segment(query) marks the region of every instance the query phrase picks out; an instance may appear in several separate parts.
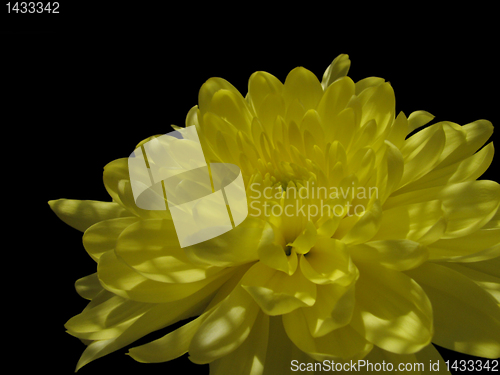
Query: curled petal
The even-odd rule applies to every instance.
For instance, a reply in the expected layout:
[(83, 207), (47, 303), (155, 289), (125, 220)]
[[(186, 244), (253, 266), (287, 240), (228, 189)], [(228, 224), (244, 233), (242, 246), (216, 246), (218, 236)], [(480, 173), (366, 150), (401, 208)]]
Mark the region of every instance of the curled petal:
[(275, 243), (262, 244), (259, 248), (259, 258), (262, 263), (270, 267), (284, 272), (291, 275), (296, 271), (298, 264), (297, 256), (294, 250), (292, 250), (290, 255), (287, 256), (282, 245), (279, 245)]
[(310, 252), (300, 258), (300, 267), (305, 277), (311, 281), (318, 284), (323, 284), (336, 283), (343, 286), (348, 285), (357, 278), (358, 274), (356, 267), (352, 262), (348, 252), (342, 242), (338, 240), (329, 238), (323, 238), (318, 241)]
[(252, 296), (265, 313), (272, 315), (280, 315), (294, 310), (300, 307), (311, 306), (316, 302), (316, 285), (306, 279), (299, 269), (291, 276), (283, 272), (271, 268), (259, 262), (250, 268), (242, 279), (241, 284), (246, 291)]
[(289, 243), (288, 245), (293, 247), (298, 254), (304, 254), (308, 252), (313, 247), (316, 242), (317, 232), (316, 228), (312, 222), (308, 221), (305, 228), (302, 233), (297, 236), (293, 243)]
[(373, 347), (367, 340), (349, 325), (336, 329), (325, 335), (320, 337), (313, 337), (309, 330), (303, 309), (299, 309), (283, 316), (283, 324), (286, 332), (291, 341), (301, 350), (305, 352), (314, 359), (318, 361), (328, 360), (343, 361), (362, 359)]
[(348, 324), (351, 319), (355, 303), (354, 284), (343, 286), (336, 284), (317, 285), (317, 298), (316, 302), (312, 307), (303, 307), (303, 313), (307, 322), (310, 332), (313, 337), (320, 337), (326, 335), (332, 331)]
[(382, 211), (379, 200), (375, 200), (375, 201), (371, 208), (364, 212), (361, 216), (353, 215), (347, 218), (344, 218), (343, 222), (347, 222), (350, 218), (354, 224), (343, 237), (342, 240), (345, 244), (356, 244), (363, 243), (371, 239), (378, 231), (382, 217)]

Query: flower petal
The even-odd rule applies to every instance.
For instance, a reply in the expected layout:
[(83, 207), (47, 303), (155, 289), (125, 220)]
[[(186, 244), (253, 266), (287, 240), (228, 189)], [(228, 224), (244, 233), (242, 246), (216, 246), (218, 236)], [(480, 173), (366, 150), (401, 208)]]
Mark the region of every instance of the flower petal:
[(365, 90), (371, 87), (377, 86), (382, 84), (386, 82), (384, 79), (379, 77), (375, 77), (371, 76), (373, 77), (367, 77), (356, 82), (356, 90), (355, 94), (358, 95)]
[(428, 257), (428, 249), (417, 242), (406, 240), (382, 240), (380, 241), (371, 241), (364, 244), (355, 245), (348, 248), (351, 255), (356, 264), (360, 262), (377, 264), (399, 271), (415, 268), (424, 262)]
[(498, 268), (500, 264), (500, 257), (483, 262), (461, 263), (455, 263), (447, 262), (443, 264), (439, 264), (458, 272), (473, 281), (495, 298), (500, 305), (500, 268)]
[(480, 228), (490, 220), (497, 211), (500, 205), (500, 186), (497, 182), (485, 180), (470, 181), (452, 185), (445, 188), (441, 193), (443, 204), (443, 208), (447, 216), (448, 222), (444, 238), (450, 238), (463, 236), (471, 233)]
[(300, 307), (311, 306), (315, 303), (316, 297), (316, 285), (305, 278), (300, 270), (296, 270), (294, 274), (290, 276), (284, 272), (273, 269), (259, 262), (249, 269), (242, 279), (241, 284), (246, 291), (252, 296), (265, 313), (272, 315), (278, 315), (287, 313)]
[(216, 288), (226, 281), (231, 274), (232, 269), (226, 269), (216, 274), (201, 280), (189, 283), (166, 283), (157, 281), (147, 278), (140, 274), (117, 257), (114, 251), (108, 251), (100, 257), (97, 270), (99, 279), (104, 287), (108, 290), (120, 296), (141, 302), (161, 303), (174, 301), (183, 299), (197, 292), (206, 287), (208, 289)]
[(142, 275), (153, 280), (168, 283), (188, 283), (202, 280), (221, 270), (221, 268), (207, 265), (194, 265), (179, 246), (173, 222), (169, 220), (150, 219), (140, 221), (126, 228), (117, 239), (115, 251), (118, 257), (131, 267)]
[(421, 285), (432, 303), (435, 328), (433, 340), (436, 344), (449, 349), (476, 356), (491, 358), (498, 358), (500, 354), (500, 309), (495, 299), (489, 294), (467, 277), (449, 268), (434, 263), (426, 263), (419, 268), (405, 272)]
[(446, 139), (442, 124), (438, 123), (427, 128), (417, 133), (405, 141), (401, 149), (401, 152), (405, 161), (404, 172), (400, 182), (400, 187), (418, 179), (431, 171), (438, 163), (444, 148)]
[(143, 345), (131, 348), (128, 353), (136, 361), (144, 363), (154, 363), (170, 361), (183, 355), (188, 352), (189, 346), (193, 337), (201, 325), (208, 315), (208, 312), (196, 318), (188, 323), (158, 339)]
[(426, 245), (434, 242), (442, 237), (446, 229), (446, 221), (441, 201), (437, 200), (429, 201), (399, 206), (384, 210), (379, 230), (372, 240), (391, 240), (408, 239)]
[(106, 220), (121, 217), (132, 216), (132, 214), (115, 202), (106, 202), (87, 200), (58, 199), (60, 200), (52, 200), (48, 202), (50, 207), (59, 218), (67, 224), (76, 229), (83, 232), (95, 223)]
[(275, 243), (269, 243), (259, 247), (259, 258), (262, 263), (270, 267), (284, 272), (290, 275), (294, 273), (298, 265), (297, 258), (295, 254), (287, 256), (284, 250), (283, 246), (279, 245)]
[(430, 259), (435, 260), (445, 260), (453, 262), (472, 262), (481, 261), (496, 257), (500, 255), (500, 228), (488, 228), (478, 230), (465, 236), (454, 238), (438, 240), (429, 246), (429, 251)]
[(133, 301), (112, 294), (106, 291), (103, 296), (101, 296), (94, 301), (81, 313), (69, 319), (65, 326), (70, 334), (81, 339), (96, 340), (104, 340), (117, 337), (122, 333), (139, 318), (151, 309), (152, 305), (150, 304)]
[(326, 141), (334, 141), (334, 135), (341, 130), (343, 123), (339, 121), (339, 118), (351, 117), (353, 119), (352, 115), (353, 111), (351, 110), (341, 115), (342, 112), (346, 107), (355, 91), (355, 85), (351, 78), (347, 77), (344, 77), (337, 80), (326, 89), (317, 106), (317, 111), (325, 127)]
[(300, 258), (300, 268), (305, 277), (309, 280), (317, 284), (328, 284), (333, 282), (343, 286), (348, 285), (359, 276), (357, 270), (350, 257), (343, 242), (330, 238), (320, 238), (311, 251)]
[(321, 337), (313, 337), (310, 333), (305, 315), (304, 314), (304, 309), (299, 309), (283, 316), (283, 324), (286, 332), (291, 341), (300, 349), (317, 361), (330, 360), (340, 361), (355, 360), (363, 358), (373, 347), (364, 337), (359, 334), (349, 325), (337, 329)]
[(372, 343), (385, 350), (400, 354), (410, 354), (418, 351), (430, 343), (433, 330), (432, 309), (431, 304), (424, 291), (416, 282), (400, 272), (373, 264), (367, 265), (358, 262), (360, 276), (356, 284), (356, 303), (351, 324), (356, 331)]
[(410, 114), (408, 118), (408, 134), (417, 129), (425, 125), (434, 119), (435, 116), (426, 111), (420, 110), (419, 111), (415, 111)]
[(213, 113), (224, 118), (224, 120), (231, 124), (237, 129), (249, 133), (252, 120), (252, 116), (246, 102), (240, 93), (237, 91), (221, 89), (214, 93), (211, 99), (209, 110)]
[(209, 363), (230, 353), (237, 349), (247, 338), (251, 331), (259, 311), (258, 305), (254, 301), (242, 288), (238, 286), (231, 293), (227, 298), (220, 303), (201, 325), (191, 341), (189, 351), (191, 361), (198, 364)]
[(234, 93), (240, 93), (231, 83), (226, 80), (222, 78), (217, 77), (213, 77), (209, 79), (201, 86), (198, 97), (198, 105), (200, 110), (203, 114), (211, 111), (211, 104), (213, 96), (220, 90), (227, 90)]
[[(465, 140), (453, 150), (447, 150), (447, 143), (440, 157), (440, 162), (428, 173), (417, 180), (415, 180), (398, 190), (398, 194), (410, 191), (462, 182), (475, 180), (484, 173), (492, 162), (494, 151), (493, 143), (490, 143), (475, 154), (472, 154), (474, 148), (466, 150), (469, 146)], [(446, 156), (442, 155), (446, 153)], [(456, 154), (459, 154), (459, 158)]]
[(247, 99), (251, 104), (256, 114), (261, 117), (262, 113), (260, 110), (263, 103), (266, 98), (270, 95), (281, 95), (283, 88), (283, 84), (274, 76), (266, 72), (262, 71), (257, 71), (250, 76), (248, 84), (248, 92)]
[(320, 337), (325, 335), (336, 329), (345, 326), (350, 322), (355, 303), (354, 294), (354, 284), (343, 286), (336, 284), (317, 285), (317, 296), (316, 303), (312, 306), (302, 308), (306, 320), (312, 337)]
[(404, 171), (404, 159), (399, 149), (389, 141), (385, 141), (385, 152), (381, 163), (379, 172), (377, 176), (376, 195), (382, 204), (383, 204), (390, 195), (396, 189), (400, 182)]
[(96, 297), (98, 293), (102, 291), (103, 289), (99, 281), (96, 273), (95, 273), (79, 279), (75, 283), (75, 288), (78, 294), (82, 297), (86, 299), (91, 300)]
[(449, 122), (445, 122), (446, 142), (445, 148), (443, 151), (438, 168), (443, 168), (467, 158), (473, 154), (489, 139), (493, 132), (493, 127), (490, 121), (484, 120), (479, 120), (462, 126)]
[(104, 185), (108, 193), (113, 200), (132, 214), (144, 218), (153, 218), (157, 217), (162, 218), (169, 218), (170, 214), (169, 211), (148, 210), (140, 209), (135, 203), (135, 202), (130, 182), (130, 177), (128, 167), (128, 158), (120, 158), (109, 163), (104, 167), (103, 178)]
[(199, 313), (200, 308), (203, 304), (207, 296), (203, 293), (198, 293), (179, 301), (169, 303), (150, 305), (149, 310), (144, 313), (122, 332), (118, 336), (108, 339), (95, 341), (88, 345), (77, 364), (76, 371), (86, 364), (94, 360), (117, 350), (152, 332)]
[[(466, 277), (468, 277), (479, 285), (496, 299), (500, 303), (500, 256), (495, 258), (477, 262), (462, 263), (459, 265), (473, 272), (468, 272)], [(446, 263), (445, 266), (455, 266), (455, 264)], [(459, 272), (465, 273), (463, 269)]]
[(300, 254), (304, 254), (308, 252), (313, 247), (316, 242), (317, 232), (315, 225), (310, 221), (308, 221), (305, 228), (302, 233), (297, 236), (293, 243), (289, 243), (288, 246), (292, 246), (296, 252)]
[(287, 374), (291, 375), (295, 373), (291, 368), (291, 363), (295, 360), (299, 363), (305, 363), (313, 361), (308, 355), (296, 347), (289, 338), (286, 333), (283, 326), (282, 318), (281, 316), (271, 317), (269, 319), (269, 337), (267, 345), (266, 361), (265, 362), (263, 375), (268, 375)]
[(402, 193), (408, 191), (425, 189), (435, 187), (444, 186), (467, 181), (473, 181), (480, 177), (489, 167), (493, 159), (494, 150), (493, 143), (490, 143), (475, 154), (464, 160), (440, 169), (435, 169), (420, 179), (406, 186), (402, 189), (398, 190), (398, 193)]
[(410, 192), (389, 197), (383, 206), (386, 210), (390, 208), (403, 205), (435, 200), (437, 199), (442, 201), (442, 207), (447, 220), (447, 228), (443, 238), (452, 238), (464, 236), (474, 232), (488, 222), (495, 214), (500, 204), (500, 185), (494, 181), (484, 180), (479, 180), (475, 181), (468, 181), (450, 185), (434, 187)]
[(400, 112), (397, 116), (387, 137), (387, 141), (394, 145), (399, 149), (401, 148), (404, 143), (406, 137), (408, 133), (408, 120), (403, 112)]
[(351, 62), (347, 54), (340, 54), (335, 58), (325, 71), (323, 75), (321, 84), (323, 89), (326, 90), (332, 83), (341, 78), (346, 76), (349, 70)]
[(233, 352), (225, 356), (210, 363), (210, 374), (213, 375), (239, 374), (244, 375), (262, 375), (264, 370), (264, 365), (267, 351), (269, 330), (269, 317), (261, 312), (257, 317), (251, 332), (247, 339)]
[(377, 137), (385, 132), (392, 123), (394, 119), (395, 109), (395, 98), (394, 91), (390, 83), (386, 82), (379, 85), (371, 87), (360, 93), (358, 97), (361, 103), (362, 107), (361, 127), (363, 127), (371, 121), (375, 120), (377, 128)]
[(309, 109), (316, 109), (316, 107), (323, 94), (323, 90), (321, 85), (316, 76), (310, 71), (302, 67), (297, 67), (291, 71), (287, 76), (283, 88), (283, 96), (287, 105), (298, 99), (306, 111)]
[(219, 236), (209, 240), (184, 248), (185, 253), (191, 260), (223, 267), (247, 263), (257, 260), (259, 247), (271, 242), (273, 237), (268, 234), (273, 231), (268, 223), (258, 218), (249, 216), (240, 224), (233, 229)]
[[(382, 211), (379, 200), (375, 200), (374, 204), (364, 212), (361, 216), (353, 215), (344, 219), (339, 227), (339, 230), (343, 223), (347, 223), (348, 219), (352, 219), (354, 224), (341, 239), (346, 244), (356, 244), (363, 243), (371, 239), (378, 231), (382, 217)], [(337, 233), (341, 233), (338, 229)], [(336, 232), (335, 236), (337, 236)]]
[(84, 247), (88, 253), (97, 262), (101, 255), (107, 251), (114, 249), (116, 246), (116, 242), (120, 234), (131, 225), (137, 222), (140, 219), (134, 216), (132, 217), (128, 217), (111, 219), (99, 222), (89, 227), (85, 232), (82, 239)]

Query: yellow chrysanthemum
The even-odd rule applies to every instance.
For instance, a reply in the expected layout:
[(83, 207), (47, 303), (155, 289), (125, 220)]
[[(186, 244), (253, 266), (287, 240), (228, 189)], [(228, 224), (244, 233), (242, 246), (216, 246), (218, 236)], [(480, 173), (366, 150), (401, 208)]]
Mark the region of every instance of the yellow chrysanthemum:
[(481, 120), (463, 126), (450, 122), (440, 122), (415, 132), (434, 118), (424, 110), (395, 116), (395, 96), (390, 84), (374, 76), (355, 83), (346, 75), (351, 63), (346, 55), (339, 55), (327, 69), (321, 82), (302, 66), (291, 71), (283, 84), (271, 74), (256, 71), (250, 78), (246, 98), (222, 78), (211, 78), (201, 87), (198, 105), (189, 110), (185, 126), (196, 126), (207, 161), (239, 165), (246, 187), (249, 211), (247, 219), (231, 231), (210, 240), (181, 249), (169, 211), (146, 211), (135, 206), (126, 159), (114, 160), (104, 168), (104, 184), (113, 202), (65, 200), (50, 201), (51, 207), (63, 221), (84, 232), (82, 244), (97, 264), (97, 272), (75, 282), (78, 294), (91, 301), (82, 313), (67, 321), (67, 331), (88, 344), (76, 368), (131, 343), (149, 333), (190, 317), (195, 319), (159, 339), (129, 350), (130, 356), (140, 362), (164, 362), (188, 353), (193, 363), (210, 364), (211, 374), (291, 374), (291, 363), (347, 363), (363, 359), (375, 363), (425, 363), (442, 361), (431, 342), (456, 351), (488, 358), (500, 357), (500, 186), (495, 182), (476, 179), (484, 173), (493, 159), (493, 143), (481, 148), (494, 131), (490, 122)]

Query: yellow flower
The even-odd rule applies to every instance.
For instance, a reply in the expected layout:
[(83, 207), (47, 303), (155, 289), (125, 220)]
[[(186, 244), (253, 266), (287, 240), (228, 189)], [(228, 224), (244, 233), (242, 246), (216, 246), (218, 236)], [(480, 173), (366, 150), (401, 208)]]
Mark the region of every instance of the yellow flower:
[(199, 91), (199, 105), (189, 110), (185, 126), (195, 126), (208, 162), (233, 163), (241, 168), (248, 200), (248, 218), (232, 230), (207, 241), (181, 249), (169, 211), (146, 211), (135, 206), (126, 159), (114, 160), (104, 168), (104, 184), (113, 202), (62, 200), (48, 202), (64, 222), (84, 232), (82, 244), (97, 264), (97, 272), (75, 282), (78, 294), (91, 301), (82, 313), (66, 322), (67, 331), (88, 344), (76, 368), (127, 345), (149, 333), (190, 317), (194, 319), (161, 338), (129, 350), (130, 356), (140, 362), (164, 362), (188, 353), (193, 363), (210, 364), (211, 374), (286, 374), (300, 364), (323, 367), (364, 361), (393, 364), (440, 362), (442, 371), (447, 369), (431, 342), (456, 351), (486, 358), (500, 357), (500, 186), (494, 181), (476, 180), (490, 165), (494, 152), (492, 143), (482, 147), (492, 134), (492, 124), (482, 119), (463, 126), (447, 121), (424, 127), (434, 116), (424, 111), (395, 115), (395, 96), (390, 84), (374, 76), (354, 83), (347, 75), (351, 63), (346, 55), (339, 55), (327, 69), (321, 80), (302, 66), (291, 71), (283, 84), (271, 74), (256, 71), (250, 78), (246, 98), (221, 77), (208, 80)]

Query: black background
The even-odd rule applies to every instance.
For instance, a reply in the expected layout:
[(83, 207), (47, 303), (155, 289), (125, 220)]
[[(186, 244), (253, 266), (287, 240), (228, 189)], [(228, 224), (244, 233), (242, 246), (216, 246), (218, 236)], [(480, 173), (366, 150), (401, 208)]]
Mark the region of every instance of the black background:
[[(301, 65), (314, 72), (319, 79), (333, 58), (342, 53), (349, 53), (352, 63), (349, 75), (356, 81), (367, 76), (378, 76), (390, 81), (395, 90), (397, 111), (427, 110), (436, 116), (435, 121), (449, 120), (462, 124), (484, 118), (498, 125), (498, 74), (496, 65), (495, 32), (480, 21), (475, 24), (455, 19), (422, 17), (416, 20), (396, 16), (398, 23), (385, 17), (361, 19), (353, 15), (317, 8), (310, 8), (291, 17), (285, 14), (271, 15), (268, 8), (224, 8), (208, 10), (190, 3), (190, 9), (133, 5), (116, 7), (65, 2), (60, 5), (60, 14), (6, 14), (6, 8), (1, 10), (1, 121), (4, 151), (3, 171), (11, 177), (5, 179), (7, 190), (16, 192), (7, 197), (4, 212), (9, 224), (4, 231), (5, 239), (14, 238), (6, 248), (10, 273), (6, 295), (13, 327), (19, 332), (11, 341), (12, 352), (21, 367), (34, 366), (58, 373), (71, 374), (84, 347), (78, 340), (64, 333), (63, 323), (82, 310), (86, 302), (77, 295), (73, 286), (75, 280), (95, 271), (95, 264), (85, 252), (81, 243), (81, 233), (63, 224), (49, 209), (47, 200), (62, 198), (110, 200), (102, 183), (102, 167), (116, 158), (127, 157), (139, 141), (151, 135), (169, 133), (171, 124), (182, 125), (189, 109), (197, 103), (198, 89), (211, 76), (224, 77), (246, 95), (248, 77), (256, 70), (268, 71), (283, 81), (290, 70)], [(125, 356), (126, 348), (84, 366), (78, 373), (94, 374), (112, 370), (145, 374), (177, 373), (179, 363), (185, 372), (208, 373), (208, 368), (191, 364), (186, 357), (164, 364), (140, 364)], [(497, 167), (500, 163), (497, 155), (485, 177), (498, 181)], [(440, 349), (445, 359), (468, 359), (472, 357)], [(143, 343), (166, 333), (162, 332), (138, 343)]]

